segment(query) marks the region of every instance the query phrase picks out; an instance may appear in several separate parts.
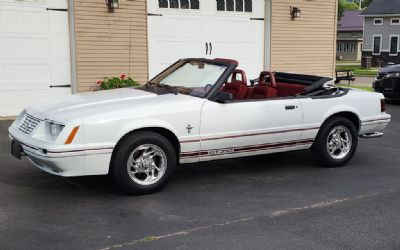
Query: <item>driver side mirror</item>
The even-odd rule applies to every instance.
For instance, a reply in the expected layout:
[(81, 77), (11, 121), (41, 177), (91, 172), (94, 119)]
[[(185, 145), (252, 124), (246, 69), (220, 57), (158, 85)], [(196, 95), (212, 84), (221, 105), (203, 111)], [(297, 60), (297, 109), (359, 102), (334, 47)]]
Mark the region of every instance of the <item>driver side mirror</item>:
[(224, 92), (218, 92), (217, 96), (215, 97), (215, 101), (219, 103), (225, 103), (229, 101), (233, 101), (234, 99), (232, 93)]

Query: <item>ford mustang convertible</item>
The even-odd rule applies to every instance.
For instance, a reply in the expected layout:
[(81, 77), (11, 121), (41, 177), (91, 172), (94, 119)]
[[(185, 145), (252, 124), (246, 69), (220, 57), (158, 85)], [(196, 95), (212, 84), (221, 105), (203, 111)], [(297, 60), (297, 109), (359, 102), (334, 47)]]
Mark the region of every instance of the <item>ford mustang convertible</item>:
[(381, 136), (382, 132), (391, 120), (391, 116), (385, 112), (384, 95), (377, 93), (335, 87), (333, 78), (288, 73), (263, 71), (257, 79), (248, 81), (245, 72), (238, 68), (238, 61), (226, 59), (203, 59), (189, 58), (179, 60), (141, 87), (81, 93), (61, 98), (46, 100), (27, 107), (9, 128), (12, 154), (18, 158), (25, 156), (37, 167), (52, 174), (63, 176), (109, 175), (118, 187), (129, 193), (151, 193), (164, 186), (178, 164), (182, 164), (297, 150), (309, 149), (321, 166), (332, 167), (342, 166), (351, 159), (356, 150), (359, 137), (373, 138)]

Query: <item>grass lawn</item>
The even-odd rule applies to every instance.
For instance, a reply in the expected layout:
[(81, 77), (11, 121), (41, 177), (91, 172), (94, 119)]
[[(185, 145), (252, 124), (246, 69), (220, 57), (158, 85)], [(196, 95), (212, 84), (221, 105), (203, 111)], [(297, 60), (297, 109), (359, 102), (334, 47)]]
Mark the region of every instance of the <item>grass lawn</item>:
[(337, 84), (337, 86), (344, 88), (349, 88), (360, 89), (369, 91), (374, 92), (374, 89), (372, 87), (364, 86), (349, 86), (346, 84)]
[(336, 70), (353, 70), (355, 76), (375, 76), (378, 72), (378, 68), (374, 68), (366, 69), (362, 68), (360, 65), (337, 65), (336, 68)]

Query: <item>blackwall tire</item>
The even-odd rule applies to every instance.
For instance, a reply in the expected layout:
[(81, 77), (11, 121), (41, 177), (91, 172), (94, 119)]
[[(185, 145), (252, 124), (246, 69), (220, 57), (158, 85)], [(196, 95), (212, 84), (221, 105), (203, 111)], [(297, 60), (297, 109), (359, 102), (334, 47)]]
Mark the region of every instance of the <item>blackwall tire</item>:
[(356, 150), (358, 143), (358, 135), (356, 127), (348, 118), (337, 116), (329, 119), (325, 122), (318, 133), (317, 137), (311, 148), (311, 152), (314, 158), (324, 167), (340, 167), (346, 164), (353, 156)]
[(129, 194), (147, 194), (156, 192), (165, 186), (170, 176), (176, 168), (177, 161), (176, 154), (174, 147), (166, 138), (159, 134), (152, 132), (143, 131), (127, 135), (118, 144), (113, 155), (110, 168), (110, 175), (115, 185), (123, 191)]

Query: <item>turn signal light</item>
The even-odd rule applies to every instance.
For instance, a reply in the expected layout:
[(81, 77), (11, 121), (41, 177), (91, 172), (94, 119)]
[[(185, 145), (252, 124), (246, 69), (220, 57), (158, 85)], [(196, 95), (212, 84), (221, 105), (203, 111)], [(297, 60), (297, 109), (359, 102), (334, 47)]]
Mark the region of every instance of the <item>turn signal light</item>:
[(381, 112), (386, 112), (386, 110), (385, 99), (381, 99)]
[(71, 144), (79, 128), (79, 126), (75, 126), (77, 127), (74, 127), (70, 134), (65, 142), (65, 144)]

